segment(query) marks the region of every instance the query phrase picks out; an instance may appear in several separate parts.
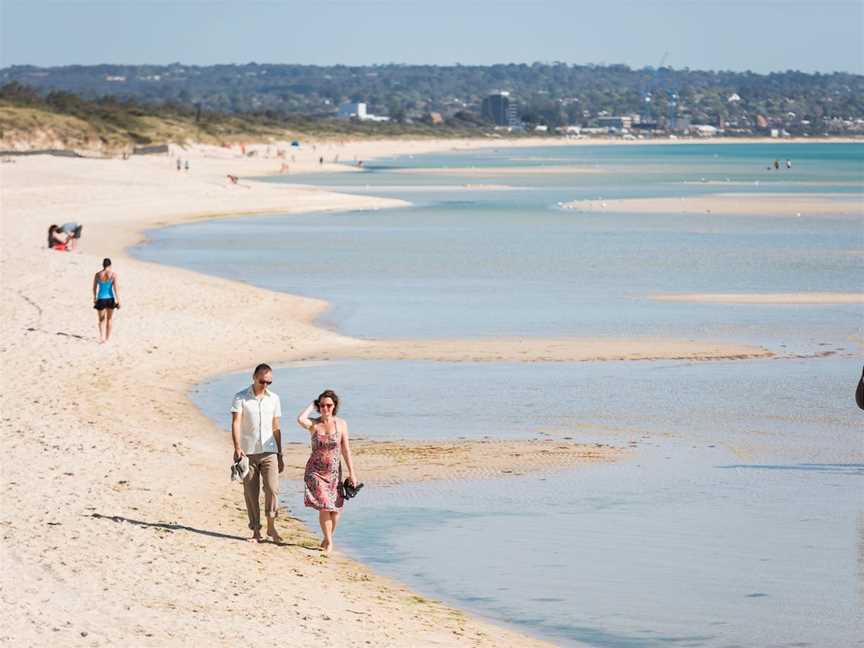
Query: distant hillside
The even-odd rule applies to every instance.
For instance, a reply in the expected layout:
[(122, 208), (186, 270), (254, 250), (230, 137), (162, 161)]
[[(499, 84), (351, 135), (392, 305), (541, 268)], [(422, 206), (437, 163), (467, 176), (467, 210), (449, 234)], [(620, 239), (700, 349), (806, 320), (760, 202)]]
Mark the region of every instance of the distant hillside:
[(34, 89), (12, 83), (0, 87), (0, 149), (66, 148), (110, 152), (130, 151), (134, 146), (153, 144), (193, 142), (217, 144), (241, 141), (288, 140), (298, 137), (330, 138), (347, 137), (454, 137), (481, 134), (476, 127), (457, 121), (447, 126), (433, 126), (426, 124), (381, 123), (309, 118), (300, 116), (280, 117), (263, 114), (228, 114), (175, 104), (146, 105), (137, 101), (106, 97), (99, 99), (83, 99), (69, 92), (53, 91), (43, 96)]
[(250, 64), (242, 65), (191, 66), (178, 64), (163, 66), (71, 66), (48, 68), (17, 66), (0, 69), (0, 84), (16, 81), (46, 92), (59, 89), (92, 99), (107, 96), (153, 104), (199, 105), (206, 110), (224, 113), (266, 113), (272, 117), (303, 116), (313, 117), (334, 116), (340, 101), (365, 101), (371, 113), (387, 115), (397, 122), (419, 122), (435, 111), (446, 119), (458, 114), (479, 116), (481, 98), (494, 91), (509, 91), (516, 102), (519, 117), (529, 124), (593, 126), (602, 116), (634, 114), (661, 124), (679, 117), (695, 124), (710, 124), (743, 134), (777, 127), (793, 134), (843, 134), (864, 130), (864, 76), (844, 73), (808, 74), (792, 71), (767, 74), (643, 68), (635, 70), (623, 65), (597, 66), (534, 63), (481, 66), (424, 66), (420, 65), (330, 66)]

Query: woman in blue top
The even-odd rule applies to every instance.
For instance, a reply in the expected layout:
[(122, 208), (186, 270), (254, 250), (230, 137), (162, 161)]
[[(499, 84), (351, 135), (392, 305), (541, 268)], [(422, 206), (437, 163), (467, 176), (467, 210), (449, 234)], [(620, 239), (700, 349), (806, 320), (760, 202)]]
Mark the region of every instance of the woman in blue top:
[(97, 309), (100, 344), (107, 342), (111, 335), (113, 309), (120, 309), (119, 296), (119, 288), (116, 275), (111, 269), (111, 261), (108, 257), (103, 260), (103, 269), (95, 274), (93, 284), (93, 290), (94, 308)]

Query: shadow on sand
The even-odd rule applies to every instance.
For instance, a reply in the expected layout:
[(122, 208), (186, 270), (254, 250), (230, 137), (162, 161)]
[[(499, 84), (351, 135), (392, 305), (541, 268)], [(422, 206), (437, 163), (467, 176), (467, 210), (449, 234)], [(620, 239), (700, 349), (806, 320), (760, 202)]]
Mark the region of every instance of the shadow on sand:
[[(146, 528), (151, 528), (167, 530), (172, 532), (179, 531), (184, 531), (220, 539), (239, 541), (244, 543), (249, 541), (248, 537), (234, 535), (192, 527), (185, 525), (175, 523), (155, 522), (149, 522), (116, 515), (103, 515), (99, 513), (92, 513), (91, 517), (102, 520), (107, 520), (119, 523), (127, 523)], [(268, 539), (261, 543), (274, 544), (279, 546), (298, 547), (306, 549), (318, 549), (318, 547), (305, 544), (293, 543), (288, 542), (276, 543)]]

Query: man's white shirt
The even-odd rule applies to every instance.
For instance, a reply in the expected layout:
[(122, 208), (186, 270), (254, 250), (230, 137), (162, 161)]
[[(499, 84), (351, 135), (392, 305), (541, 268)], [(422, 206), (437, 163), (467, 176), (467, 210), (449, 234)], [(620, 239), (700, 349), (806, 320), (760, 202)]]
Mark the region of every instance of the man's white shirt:
[(240, 430), (240, 448), (246, 454), (273, 453), (278, 452), (275, 438), (273, 434), (273, 417), (281, 417), (281, 404), (278, 396), (266, 388), (261, 398), (256, 398), (253, 387), (251, 386), (239, 392), (234, 397), (231, 413), (241, 413)]

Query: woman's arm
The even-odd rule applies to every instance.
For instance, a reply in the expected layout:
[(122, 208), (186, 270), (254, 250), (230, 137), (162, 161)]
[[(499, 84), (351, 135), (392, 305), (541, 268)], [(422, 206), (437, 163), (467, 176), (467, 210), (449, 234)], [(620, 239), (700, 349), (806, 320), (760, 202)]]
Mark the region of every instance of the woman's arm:
[(297, 421), (300, 426), (308, 431), (311, 431), (313, 427), (315, 422), (310, 418), (310, 416), (315, 407), (314, 401), (308, 405), (298, 416)]
[(350, 445), (347, 423), (343, 419), (343, 430), (341, 440), (341, 451), (347, 465), (349, 473), (348, 477), (352, 485), (356, 486), (359, 482), (354, 469)]
[(119, 290), (119, 283), (116, 274), (112, 273), (113, 284), (113, 288), (115, 303), (118, 308), (120, 303)]
[(98, 277), (99, 273), (95, 273), (94, 276), (92, 290), (93, 288), (93, 297), (94, 305), (97, 300), (98, 290)]

